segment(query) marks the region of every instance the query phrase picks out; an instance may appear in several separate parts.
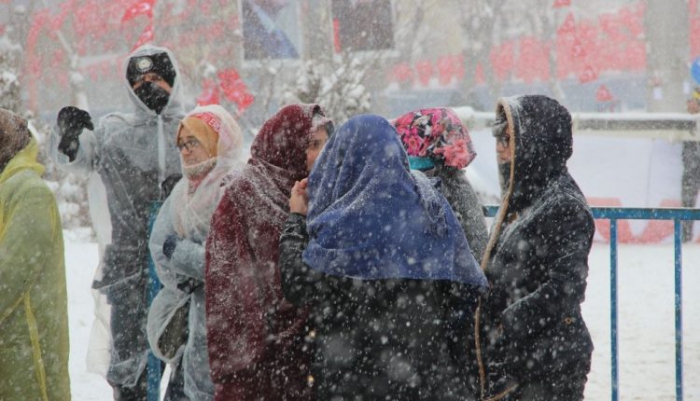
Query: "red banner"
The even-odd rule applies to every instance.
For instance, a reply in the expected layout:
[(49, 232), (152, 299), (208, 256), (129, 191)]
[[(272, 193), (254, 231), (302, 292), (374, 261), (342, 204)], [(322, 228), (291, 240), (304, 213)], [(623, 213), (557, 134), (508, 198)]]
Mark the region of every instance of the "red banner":
[(419, 61), (415, 63), (419, 82), (424, 86), (429, 86), (430, 80), (433, 75), (434, 69), (431, 60), (422, 60), (424, 61)]
[(122, 23), (132, 20), (138, 16), (143, 15), (147, 16), (149, 19), (153, 19), (153, 11), (155, 0), (139, 0), (129, 8), (125, 12), (121, 20)]
[(242, 113), (254, 102), (254, 96), (249, 91), (247, 86), (235, 69), (231, 68), (227, 70), (223, 70), (218, 73), (219, 83), (225, 97), (230, 101), (235, 103), (238, 107), (239, 112)]
[(220, 92), (219, 88), (213, 80), (209, 79), (205, 79), (202, 84), (202, 93), (198, 96), (196, 100), (198, 105), (203, 106), (213, 104), (220, 104)]

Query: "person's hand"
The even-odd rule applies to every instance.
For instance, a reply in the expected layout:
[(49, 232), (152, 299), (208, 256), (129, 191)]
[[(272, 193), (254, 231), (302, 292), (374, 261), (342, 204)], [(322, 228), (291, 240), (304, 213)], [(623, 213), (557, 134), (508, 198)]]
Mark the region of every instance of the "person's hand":
[(687, 101), (687, 109), (688, 113), (692, 114), (696, 114), (700, 113), (700, 99), (691, 99)]
[(166, 239), (163, 245), (162, 250), (164, 255), (169, 259), (171, 258), (180, 240), (176, 235), (169, 235)]
[(59, 133), (61, 137), (58, 148), (61, 152), (67, 155), (72, 162), (74, 160), (78, 150), (79, 144), (78, 138), (83, 129), (95, 130), (90, 114), (88, 112), (72, 106), (68, 106), (61, 109), (58, 114), (57, 123), (59, 129)]
[(90, 130), (94, 130), (94, 126), (90, 114), (86, 111), (72, 106), (62, 107), (58, 114), (57, 122), (61, 136), (68, 135), (72, 135), (76, 132), (79, 135), (85, 127)]
[(292, 189), (291, 194), (289, 201), (290, 212), (300, 214), (306, 216), (308, 212), (308, 195), (307, 193), (308, 179), (304, 178), (306, 179), (296, 182)]

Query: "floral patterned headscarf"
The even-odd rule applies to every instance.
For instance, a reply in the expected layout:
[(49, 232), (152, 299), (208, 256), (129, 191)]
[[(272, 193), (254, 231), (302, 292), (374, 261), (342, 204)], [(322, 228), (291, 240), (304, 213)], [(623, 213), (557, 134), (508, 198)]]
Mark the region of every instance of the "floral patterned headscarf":
[(461, 169), (467, 167), (476, 156), (470, 137), (466, 128), (459, 118), (452, 110), (444, 108), (431, 108), (410, 112), (393, 121), (394, 125), (409, 156), (409, 160), (412, 169), (424, 170), (440, 165)]

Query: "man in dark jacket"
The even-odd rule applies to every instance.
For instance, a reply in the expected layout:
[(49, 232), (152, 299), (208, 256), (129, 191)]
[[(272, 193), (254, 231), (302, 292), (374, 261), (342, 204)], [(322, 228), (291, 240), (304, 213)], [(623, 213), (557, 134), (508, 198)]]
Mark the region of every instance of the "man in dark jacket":
[(566, 163), (572, 153), (572, 123), (570, 113), (554, 99), (537, 95), (502, 99), (498, 102), (494, 130), (503, 196), (482, 265), (491, 284), (490, 294), (483, 300), (478, 326), (481, 366), (482, 389), (489, 400), (582, 400), (593, 348), (589, 332), (582, 318), (580, 305), (584, 300), (588, 270), (588, 257), (594, 232), (594, 223), (591, 212), (581, 191), (567, 170)]
[(148, 267), (148, 220), (151, 202), (165, 199), (167, 190), (180, 175), (180, 156), (173, 138), (184, 112), (180, 99), (180, 79), (174, 58), (167, 49), (146, 45), (133, 52), (126, 60), (124, 80), (135, 111), (127, 114), (115, 113), (105, 116), (93, 132), (93, 123), (89, 113), (74, 107), (65, 107), (58, 114), (57, 128), (52, 135), (50, 146), (56, 163), (67, 170), (98, 175), (106, 191), (106, 203), (90, 201), (91, 213), (96, 214), (106, 206), (110, 220), (104, 222), (92, 221), (98, 235), (105, 225), (112, 228), (106, 246), (93, 285), (105, 299), (110, 308), (109, 319), (99, 319), (107, 324), (111, 339), (109, 344), (110, 356), (107, 379), (114, 390), (114, 398), (118, 400), (142, 400), (146, 398), (145, 368), (148, 354), (145, 326), (147, 313)]

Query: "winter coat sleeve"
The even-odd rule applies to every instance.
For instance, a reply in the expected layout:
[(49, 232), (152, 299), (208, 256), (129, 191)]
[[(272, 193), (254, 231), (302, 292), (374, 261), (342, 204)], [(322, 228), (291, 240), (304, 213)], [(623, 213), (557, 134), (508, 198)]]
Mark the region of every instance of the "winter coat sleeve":
[(588, 270), (588, 257), (594, 232), (594, 221), (588, 209), (581, 204), (569, 202), (561, 207), (555, 207), (543, 216), (542, 225), (553, 231), (549, 233), (543, 232), (538, 238), (542, 239), (543, 244), (532, 244), (530, 246), (541, 247), (537, 252), (546, 255), (542, 263), (548, 278), (537, 289), (511, 305), (503, 311), (501, 318), (505, 337), (512, 342), (535, 335), (545, 328), (576, 312), (584, 300)]
[(99, 146), (98, 139), (104, 136), (105, 130), (104, 126), (100, 126), (94, 131), (84, 130), (79, 137), (79, 147), (75, 159), (71, 162), (67, 156), (58, 150), (58, 146), (60, 142), (60, 135), (58, 131), (58, 127), (54, 127), (49, 138), (49, 155), (51, 159), (55, 164), (69, 172), (86, 174), (94, 170), (98, 160), (99, 154)]
[(42, 268), (46, 263), (46, 258), (50, 257), (53, 247), (52, 240), (55, 230), (61, 230), (52, 224), (57, 218), (57, 211), (53, 204), (53, 195), (49, 189), (37, 186), (16, 193), (5, 207), (7, 225), (0, 228), (1, 235), (0, 240), (0, 295), (0, 324), (12, 311), (35, 282)]
[[(194, 240), (180, 237), (175, 229), (172, 218), (172, 197), (168, 197), (161, 208), (154, 224), (149, 243), (151, 254), (157, 266), (159, 276), (164, 285), (174, 288), (191, 278), (200, 282), (204, 281), (205, 250), (203, 244), (198, 243)], [(174, 251), (170, 258), (166, 257), (163, 252), (163, 245), (168, 237), (175, 235), (179, 238)]]
[(280, 251), (279, 264), (282, 288), (285, 298), (290, 302), (298, 307), (306, 305), (311, 301), (312, 297), (318, 297), (318, 293), (314, 291), (313, 284), (318, 282), (321, 278), (322, 274), (309, 269), (303, 261), (302, 255), (308, 243), (308, 235), (306, 225), (306, 216), (291, 212), (284, 226), (280, 239)]

